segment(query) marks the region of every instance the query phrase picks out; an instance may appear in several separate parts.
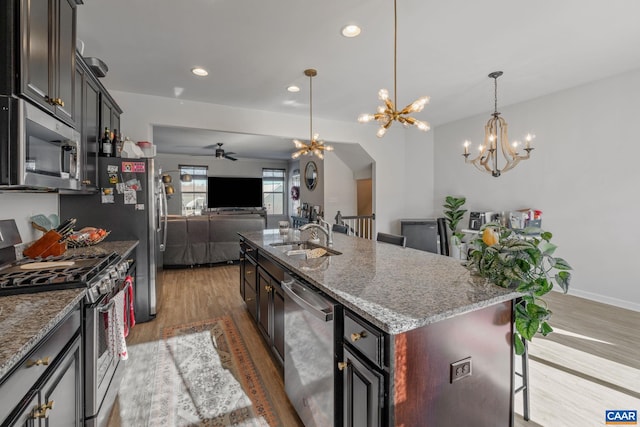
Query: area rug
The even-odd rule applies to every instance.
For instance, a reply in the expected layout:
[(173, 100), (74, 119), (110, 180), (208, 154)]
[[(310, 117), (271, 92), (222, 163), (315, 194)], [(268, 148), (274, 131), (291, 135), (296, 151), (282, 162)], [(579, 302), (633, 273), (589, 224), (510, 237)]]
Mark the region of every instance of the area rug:
[(272, 403), (265, 391), (263, 383), (232, 319), (227, 316), (185, 325), (164, 328), (161, 341), (129, 346), (129, 359), (119, 396), (121, 426), (248, 426), (273, 427), (281, 425), (275, 414)]

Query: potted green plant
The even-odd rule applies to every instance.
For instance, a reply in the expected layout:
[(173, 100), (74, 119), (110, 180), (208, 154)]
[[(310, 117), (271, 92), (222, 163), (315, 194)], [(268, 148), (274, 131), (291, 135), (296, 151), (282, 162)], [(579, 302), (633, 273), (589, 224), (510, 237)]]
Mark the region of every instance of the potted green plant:
[(461, 257), (461, 245), (464, 234), (458, 231), (458, 223), (460, 222), (467, 210), (465, 209), (461, 209), (466, 201), (465, 197), (446, 196), (445, 203), (443, 206), (445, 209), (444, 214), (447, 225), (452, 234), (450, 242), (451, 250), (451, 256), (460, 259)]
[(515, 320), (514, 345), (516, 354), (521, 354), (526, 350), (522, 337), (530, 342), (537, 332), (545, 336), (553, 331), (548, 322), (552, 313), (545, 302), (541, 297), (551, 291), (554, 285), (558, 285), (565, 294), (568, 290), (571, 277), (571, 267), (564, 259), (553, 256), (557, 246), (551, 243), (552, 233), (541, 231), (539, 235), (531, 236), (522, 236), (496, 223), (489, 223), (484, 226), (479, 236), (474, 242), (474, 248), (466, 265), (473, 273), (484, 277), (496, 285), (513, 289), (524, 294), (517, 301), (515, 308)]

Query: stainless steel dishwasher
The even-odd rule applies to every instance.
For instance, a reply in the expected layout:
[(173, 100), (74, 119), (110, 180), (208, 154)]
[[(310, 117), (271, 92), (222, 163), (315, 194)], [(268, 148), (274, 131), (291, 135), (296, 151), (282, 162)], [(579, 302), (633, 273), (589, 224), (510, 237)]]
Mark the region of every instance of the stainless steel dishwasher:
[(335, 319), (341, 315), (342, 306), (333, 301), (314, 288), (286, 274), (282, 286), (286, 294), (285, 303), (285, 346), (284, 377), (286, 393), (306, 427), (323, 427), (335, 425), (336, 404), (335, 400), (336, 380), (335, 371), (336, 347)]

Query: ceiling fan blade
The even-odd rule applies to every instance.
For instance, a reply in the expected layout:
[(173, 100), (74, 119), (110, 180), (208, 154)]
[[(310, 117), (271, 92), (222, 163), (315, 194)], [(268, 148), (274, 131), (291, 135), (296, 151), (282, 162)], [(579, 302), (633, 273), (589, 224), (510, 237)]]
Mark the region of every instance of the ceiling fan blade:
[(227, 159), (234, 161), (236, 161), (239, 159), (230, 156), (228, 155), (223, 156)]
[(219, 148), (217, 144), (213, 144), (211, 145), (210, 145), (202, 147), (204, 149), (212, 149)]

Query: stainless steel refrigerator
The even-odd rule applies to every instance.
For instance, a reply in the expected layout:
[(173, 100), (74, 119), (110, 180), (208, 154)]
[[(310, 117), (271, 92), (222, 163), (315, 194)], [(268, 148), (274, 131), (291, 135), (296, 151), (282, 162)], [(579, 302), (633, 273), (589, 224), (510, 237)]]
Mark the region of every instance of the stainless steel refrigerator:
[(157, 306), (156, 297), (162, 274), (164, 244), (166, 240), (166, 215), (167, 211), (166, 196), (160, 175), (160, 170), (155, 170), (154, 159), (133, 159), (110, 157), (98, 158), (99, 175), (98, 186), (100, 190), (98, 194), (80, 195), (60, 195), (60, 218), (77, 218), (76, 231), (86, 226), (101, 227), (111, 232), (105, 241), (130, 240), (140, 240), (135, 251), (136, 265), (136, 275), (134, 285), (134, 303), (136, 322), (143, 322), (151, 320), (156, 316)]

